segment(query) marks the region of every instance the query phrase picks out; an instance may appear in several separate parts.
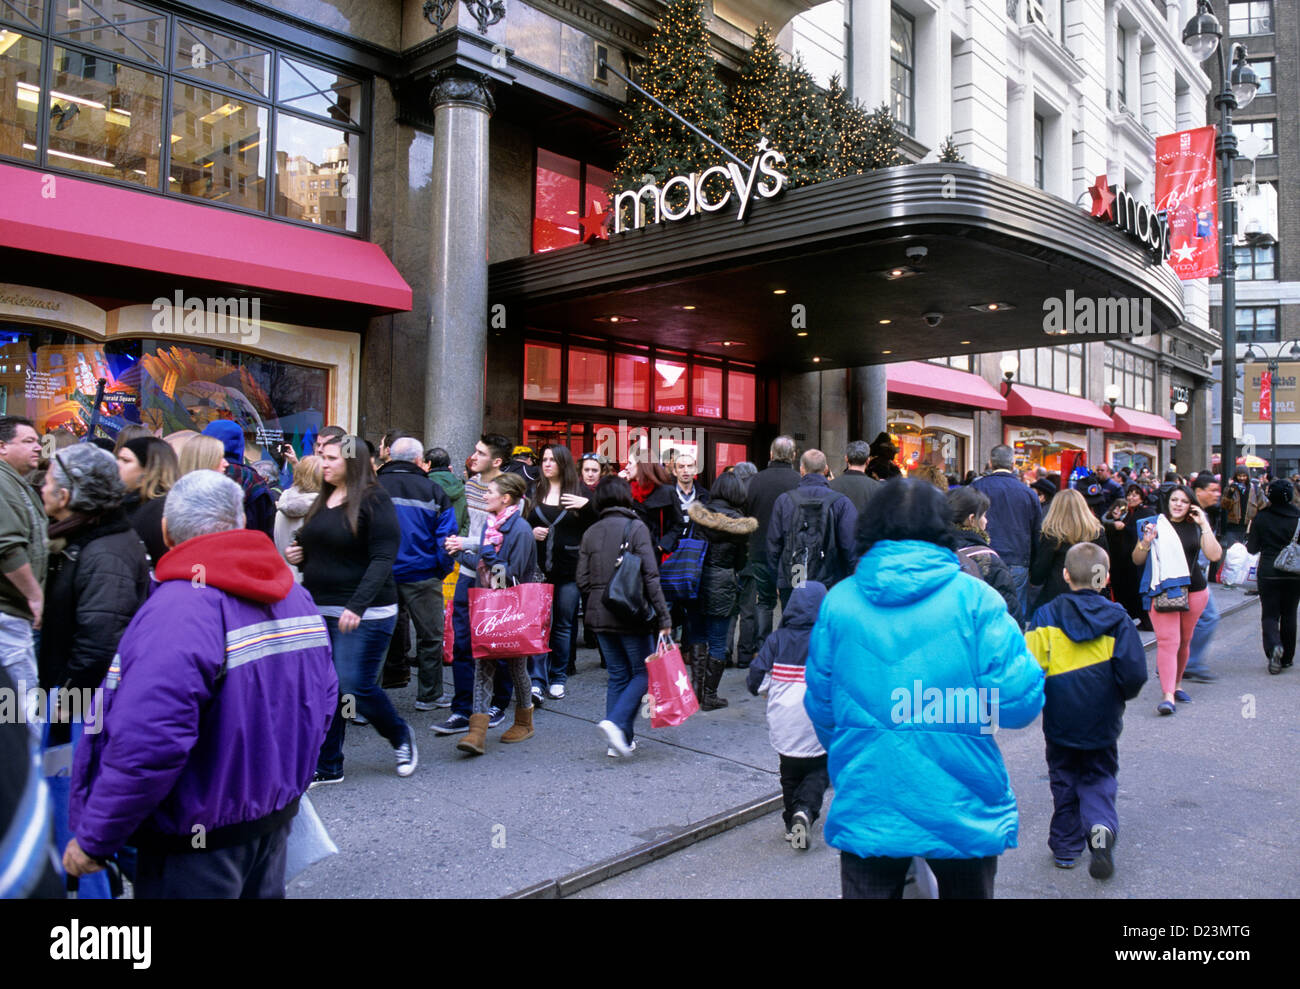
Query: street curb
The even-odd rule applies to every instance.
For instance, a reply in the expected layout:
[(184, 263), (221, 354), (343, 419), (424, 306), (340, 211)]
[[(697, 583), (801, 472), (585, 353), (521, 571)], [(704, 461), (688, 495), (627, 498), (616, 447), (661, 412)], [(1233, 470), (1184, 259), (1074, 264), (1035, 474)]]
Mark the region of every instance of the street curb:
[(579, 870), (506, 895), (502, 899), (559, 899), (650, 863), (703, 840), (780, 810), (783, 806), (783, 795), (778, 793), (720, 813), (690, 826), (678, 834), (647, 843)]

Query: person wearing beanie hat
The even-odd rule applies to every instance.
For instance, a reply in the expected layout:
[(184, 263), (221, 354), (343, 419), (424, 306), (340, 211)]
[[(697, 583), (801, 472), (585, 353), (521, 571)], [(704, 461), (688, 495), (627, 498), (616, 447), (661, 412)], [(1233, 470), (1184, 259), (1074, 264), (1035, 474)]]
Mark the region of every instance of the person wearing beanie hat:
[(1278, 554), (1300, 534), (1300, 509), (1292, 503), (1294, 488), (1290, 481), (1279, 479), (1272, 482), (1267, 489), (1268, 504), (1255, 515), (1247, 539), (1247, 552), (1259, 555), (1258, 578), (1263, 646), (1270, 674), (1278, 674), (1292, 666), (1295, 650), (1297, 622), (1297, 607), (1300, 603), (1300, 575), (1276, 569), (1275, 564)]
[(264, 480), (253, 470), (244, 463), (244, 432), (242, 427), (232, 420), (216, 419), (206, 425), (201, 433), (218, 439), (222, 442), (227, 462), (226, 475), (240, 484), (245, 493), (246, 528), (259, 530), (272, 535), (276, 512), (274, 499)]
[(881, 431), (868, 447), (872, 458), (867, 462), (866, 473), (870, 476), (882, 481), (901, 475), (901, 469), (892, 461), (899, 451), (887, 432)]

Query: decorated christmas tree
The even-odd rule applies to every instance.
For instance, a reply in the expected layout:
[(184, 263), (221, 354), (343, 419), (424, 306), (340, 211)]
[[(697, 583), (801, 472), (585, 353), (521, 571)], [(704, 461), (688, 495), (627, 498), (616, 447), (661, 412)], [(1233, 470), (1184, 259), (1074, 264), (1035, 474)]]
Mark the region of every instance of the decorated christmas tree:
[(960, 151), (954, 143), (952, 135), (948, 135), (940, 146), (939, 151), (938, 161), (946, 163), (959, 163), (964, 161)]
[(771, 137), (771, 128), (781, 111), (781, 84), (786, 70), (781, 63), (780, 52), (767, 25), (763, 23), (756, 31), (753, 44), (741, 66), (740, 78), (733, 92), (731, 123), (731, 145), (742, 157), (764, 137)]
[(790, 188), (812, 184), (836, 177), (839, 158), (838, 138), (832, 127), (825, 96), (803, 64), (801, 58), (796, 58), (794, 64), (782, 71), (778, 114), (770, 130), (770, 144), (785, 155)]
[(828, 90), (825, 98), (831, 127), (836, 137), (838, 151), (837, 176), (859, 174), (881, 168), (902, 164), (906, 161), (898, 152), (901, 140), (887, 107), (884, 103), (874, 112), (867, 111), (860, 101), (851, 99), (837, 74), (831, 77)]
[[(728, 135), (728, 107), (725, 86), (717, 79), (701, 0), (671, 0), (648, 46), (646, 61), (632, 74), (635, 82), (719, 143), (724, 143)], [(725, 160), (720, 152), (649, 101), (629, 89), (625, 112), (622, 158), (615, 171), (613, 192), (642, 187), (648, 175), (656, 184), (676, 175), (688, 174)]]
[(902, 142), (902, 138), (896, 128), (894, 119), (886, 104), (882, 103), (878, 108), (867, 115), (866, 122), (866, 137), (865, 154), (868, 170), (871, 170), (905, 164), (906, 160), (898, 150)]

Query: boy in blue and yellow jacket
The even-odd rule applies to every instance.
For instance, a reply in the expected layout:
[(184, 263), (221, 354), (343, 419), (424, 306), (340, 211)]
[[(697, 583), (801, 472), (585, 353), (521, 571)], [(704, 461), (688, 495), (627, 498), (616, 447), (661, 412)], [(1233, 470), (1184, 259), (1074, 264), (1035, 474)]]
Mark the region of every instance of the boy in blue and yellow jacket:
[(1113, 872), (1112, 850), (1118, 830), (1116, 806), (1118, 760), (1117, 747), (1126, 702), (1135, 698), (1148, 677), (1143, 647), (1127, 611), (1098, 593), (1108, 580), (1109, 562), (1106, 552), (1094, 543), (1079, 543), (1068, 551), (1063, 574), (1071, 590), (1035, 611), (1026, 640), (1046, 675), (1043, 725), (1054, 809), (1048, 842), (1059, 868), (1072, 869), (1086, 842), (1092, 857), (1089, 872), (1096, 879), (1108, 878)]

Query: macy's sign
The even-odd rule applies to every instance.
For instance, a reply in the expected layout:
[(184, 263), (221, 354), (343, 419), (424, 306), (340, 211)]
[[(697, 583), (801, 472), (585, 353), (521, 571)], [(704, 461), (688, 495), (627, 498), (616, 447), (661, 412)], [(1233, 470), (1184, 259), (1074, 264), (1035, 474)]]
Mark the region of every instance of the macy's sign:
[[(646, 226), (648, 207), (653, 214), (653, 224), (663, 220), (676, 221), (701, 213), (714, 213), (730, 204), (734, 192), (738, 206), (737, 219), (743, 221), (755, 193), (761, 198), (771, 198), (781, 193), (789, 177), (777, 169), (787, 161), (782, 153), (768, 147), (766, 137), (758, 145), (759, 152), (749, 164), (748, 173), (736, 162), (712, 166), (701, 171), (669, 178), (661, 187), (650, 183), (618, 193), (613, 200), (614, 234)], [(713, 199), (706, 193), (705, 184), (715, 175), (727, 182), (721, 195)], [(625, 215), (631, 215), (630, 227), (625, 221)]]

